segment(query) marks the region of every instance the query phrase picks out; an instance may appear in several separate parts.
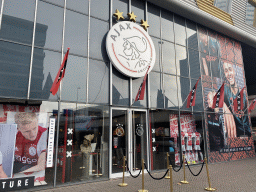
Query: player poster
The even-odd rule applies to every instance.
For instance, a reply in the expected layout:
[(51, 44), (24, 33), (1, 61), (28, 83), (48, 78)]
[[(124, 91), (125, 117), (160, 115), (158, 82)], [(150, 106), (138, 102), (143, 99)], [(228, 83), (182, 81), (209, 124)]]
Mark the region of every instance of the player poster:
[[(201, 67), (203, 93), (204, 95), (204, 103), (206, 114), (206, 122), (209, 158), (209, 162), (216, 162), (221, 161), (234, 160), (254, 156), (254, 151), (253, 141), (251, 134), (250, 122), (247, 110), (248, 103), (247, 92), (245, 86), (245, 81), (241, 47), (240, 43), (223, 36), (202, 28), (199, 28), (200, 61)], [(213, 108), (212, 104), (214, 96), (224, 82), (224, 103), (223, 108)], [(234, 107), (234, 101), (240, 94), (242, 99), (238, 101), (238, 107)]]
[(48, 118), (47, 113), (22, 112), (7, 112), (7, 124), (13, 124), (17, 126), (16, 140), (15, 145), (14, 155), (13, 172), (13, 178), (18, 178), (22, 177), (35, 176), (35, 181), (39, 182), (43, 182), (45, 178), (46, 153), (47, 145)]

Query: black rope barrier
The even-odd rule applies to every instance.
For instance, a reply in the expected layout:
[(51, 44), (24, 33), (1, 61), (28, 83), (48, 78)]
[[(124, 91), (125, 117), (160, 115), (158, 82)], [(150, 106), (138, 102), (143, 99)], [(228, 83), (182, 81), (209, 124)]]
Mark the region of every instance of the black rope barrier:
[(168, 168), (166, 172), (162, 177), (158, 178), (153, 177), (147, 168), (146, 164), (144, 163), (146, 169), (151, 178), (155, 179), (156, 180), (160, 180), (164, 178), (167, 174), (169, 170)]
[(183, 159), (182, 161), (179, 168), (177, 169), (179, 170), (175, 170), (174, 167), (173, 165), (173, 169), (175, 172), (179, 172), (181, 170), (183, 163)]
[(188, 167), (190, 171), (193, 176), (198, 176), (201, 172), (203, 168), (205, 162), (203, 160), (202, 166), (200, 170), (197, 174), (194, 174), (191, 170), (188, 163), (187, 164)]
[(129, 169), (128, 164), (126, 162), (127, 169), (130, 174), (133, 178), (137, 178), (140, 174), (142, 170), (142, 167), (140, 170), (138, 174), (139, 175), (134, 176), (134, 174), (133, 176)]

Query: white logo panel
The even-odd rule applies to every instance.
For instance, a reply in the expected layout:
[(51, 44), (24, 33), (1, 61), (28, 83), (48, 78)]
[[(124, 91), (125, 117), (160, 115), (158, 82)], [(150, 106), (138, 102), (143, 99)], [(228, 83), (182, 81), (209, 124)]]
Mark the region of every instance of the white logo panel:
[(107, 36), (106, 43), (106, 47), (108, 55), (111, 61), (116, 68), (122, 73), (127, 76), (132, 77), (141, 77), (145, 75), (149, 65), (149, 72), (153, 69), (155, 62), (156, 57), (154, 45), (150, 37), (146, 31), (141, 27), (137, 24), (132, 22), (125, 21), (123, 22), (119, 22), (112, 27)]

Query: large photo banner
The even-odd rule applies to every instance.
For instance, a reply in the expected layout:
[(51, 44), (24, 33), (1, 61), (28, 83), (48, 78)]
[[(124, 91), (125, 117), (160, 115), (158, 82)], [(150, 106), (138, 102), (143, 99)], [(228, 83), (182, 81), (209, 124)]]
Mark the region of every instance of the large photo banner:
[(3, 179), (12, 178), (13, 174), (13, 168), (14, 154), (16, 137), (17, 127), (16, 125), (12, 125), (0, 124), (0, 179)]
[[(243, 63), (242, 58), (242, 52), (240, 43), (234, 41), (228, 38), (202, 28), (199, 28), (199, 41), (202, 82), (204, 101), (204, 105), (206, 113), (207, 143), (209, 154), (209, 162), (213, 162), (233, 160), (254, 156), (254, 150), (253, 139), (251, 136), (251, 132), (250, 121), (248, 113), (248, 99), (246, 88)], [(224, 101), (223, 108), (213, 108), (213, 98), (223, 83), (224, 83)]]
[(13, 151), (14, 153), (13, 169), (12, 176), (13, 178), (30, 177), (34, 176), (34, 182), (44, 182), (45, 178), (46, 155), (47, 145), (48, 120), (48, 113), (23, 112), (12, 112), (8, 111), (7, 114), (7, 125), (14, 125), (17, 127), (16, 136), (16, 141), (14, 138), (15, 143), (15, 147)]

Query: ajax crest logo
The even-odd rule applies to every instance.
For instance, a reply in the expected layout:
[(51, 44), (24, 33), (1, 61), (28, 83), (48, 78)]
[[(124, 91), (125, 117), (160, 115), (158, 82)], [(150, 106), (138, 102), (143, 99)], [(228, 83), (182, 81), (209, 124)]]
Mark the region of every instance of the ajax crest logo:
[(150, 37), (146, 31), (141, 27), (138, 24), (126, 21), (122, 22), (119, 22), (112, 27), (107, 36), (106, 43), (106, 47), (108, 55), (111, 61), (116, 68), (122, 73), (127, 76), (132, 77), (140, 77), (144, 76), (149, 66), (150, 66), (149, 72), (151, 71), (154, 65), (155, 61), (155, 50), (154, 45)]

